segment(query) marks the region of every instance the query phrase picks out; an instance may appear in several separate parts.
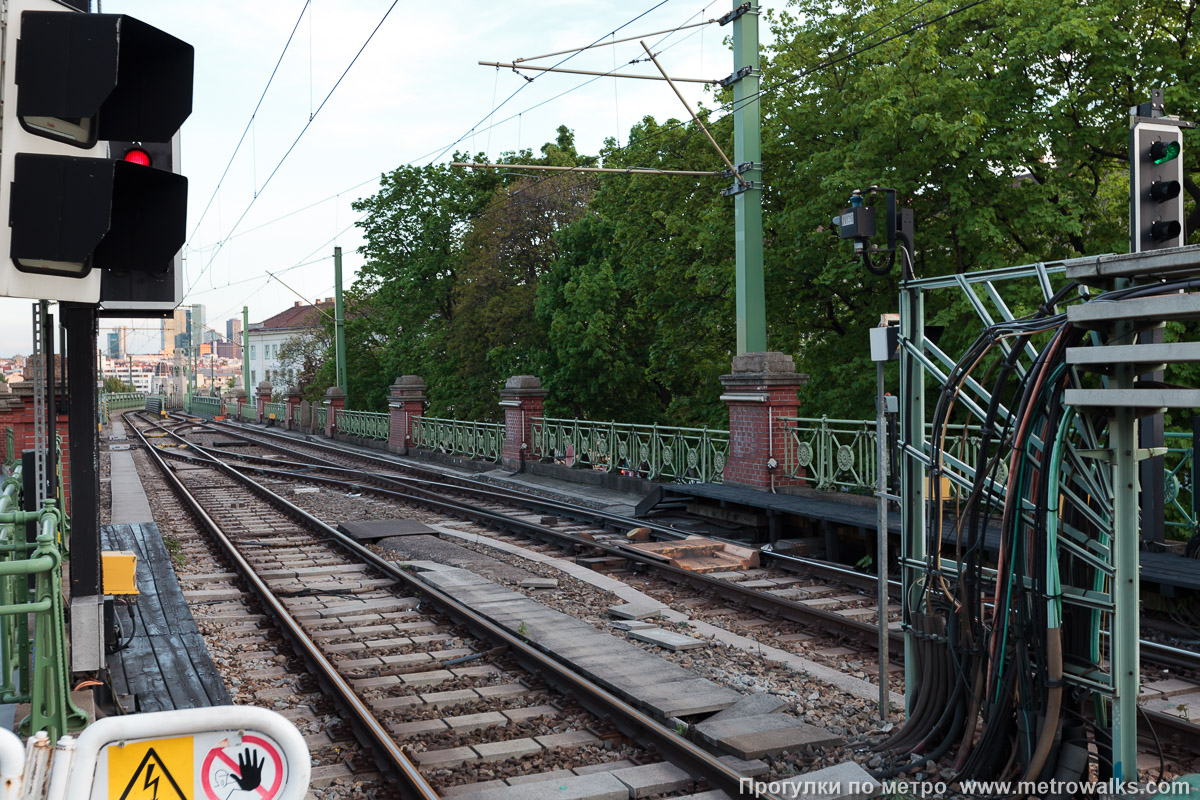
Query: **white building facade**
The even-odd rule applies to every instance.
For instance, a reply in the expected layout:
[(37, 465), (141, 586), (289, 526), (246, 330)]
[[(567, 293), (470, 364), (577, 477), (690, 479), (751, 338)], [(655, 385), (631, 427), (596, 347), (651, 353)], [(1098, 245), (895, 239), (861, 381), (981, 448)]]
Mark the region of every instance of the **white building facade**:
[(334, 300), (330, 298), (313, 305), (305, 304), (298, 301), (290, 308), (259, 323), (251, 323), (248, 330), (248, 344), (246, 356), (249, 367), (250, 388), (247, 393), (252, 395), (255, 387), (262, 381), (269, 381), (276, 391), (295, 385), (295, 367), (285, 367), (280, 360), (281, 350), (289, 339), (310, 333), (321, 326), (321, 318), (323, 314), (333, 315)]

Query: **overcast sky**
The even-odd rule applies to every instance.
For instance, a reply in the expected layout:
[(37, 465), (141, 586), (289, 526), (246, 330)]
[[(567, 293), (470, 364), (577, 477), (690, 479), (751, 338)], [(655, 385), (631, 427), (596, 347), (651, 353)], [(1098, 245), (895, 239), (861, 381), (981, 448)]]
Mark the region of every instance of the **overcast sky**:
[[(580, 152), (595, 153), (607, 137), (624, 139), (630, 126), (644, 116), (686, 118), (686, 112), (664, 82), (541, 73), (532, 84), (510, 71), (476, 65), (477, 60), (506, 62), (594, 42), (618, 29), (617, 40), (721, 16), (733, 5), (692, 0), (590, 0), (459, 0), (447, 3), (398, 2), (324, 106), (320, 105), (394, 0), (312, 0), (299, 23), (305, 0), (101, 0), (103, 13), (127, 13), (193, 44), (196, 56), (194, 109), (182, 130), (182, 166), (190, 181), (185, 303), (204, 303), (208, 325), (224, 333), (224, 321), (247, 305), (252, 323), (283, 310), (297, 300), (333, 296), (332, 247), (342, 246), (347, 286), (362, 262), (352, 200), (373, 193), (380, 174), (403, 164), (451, 160), (446, 148), (463, 136), (456, 149), (497, 154), (520, 147), (540, 148), (562, 123), (573, 129)], [(732, 72), (731, 54), (723, 40), (730, 29), (713, 25), (648, 38), (671, 76), (721, 78)], [(0, 356), (30, 352), (30, 301), (0, 299)], [(636, 40), (579, 54), (564, 67), (608, 71), (644, 53)], [(157, 350), (157, 321), (133, 321), (129, 347), (134, 352)], [(225, 180), (220, 179), (294, 27), (296, 32)], [(702, 84), (680, 84), (690, 103), (715, 104)], [(268, 178), (319, 107), (319, 113), (267, 184)], [(517, 89), (518, 93), (472, 135), (468, 132)], [(635, 64), (620, 71), (645, 74), (656, 72), (652, 64)], [(698, 169), (721, 169), (716, 153)], [(550, 66), (565, 56), (533, 62)]]

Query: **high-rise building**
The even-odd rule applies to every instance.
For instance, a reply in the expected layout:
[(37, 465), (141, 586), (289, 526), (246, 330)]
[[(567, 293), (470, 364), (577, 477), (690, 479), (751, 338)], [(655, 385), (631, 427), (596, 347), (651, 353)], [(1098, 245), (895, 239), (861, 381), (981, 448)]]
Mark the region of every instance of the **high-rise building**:
[(107, 334), (107, 354), (109, 358), (116, 359), (124, 358), (128, 352), (128, 327), (122, 326)]
[(232, 318), (226, 321), (226, 339), (240, 345), (242, 334), (242, 319)]
[[(190, 309), (183, 307), (175, 309), (172, 317), (166, 318), (162, 321), (162, 349), (168, 357), (174, 355), (176, 348), (187, 346), (186, 334), (189, 330), (190, 324)], [(181, 335), (185, 336), (183, 341), (179, 340)]]

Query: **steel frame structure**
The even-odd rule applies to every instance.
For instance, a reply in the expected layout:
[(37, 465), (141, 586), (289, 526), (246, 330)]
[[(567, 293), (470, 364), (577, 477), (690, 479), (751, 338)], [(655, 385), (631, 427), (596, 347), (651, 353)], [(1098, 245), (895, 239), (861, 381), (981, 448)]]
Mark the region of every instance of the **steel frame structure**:
[[(1154, 454), (1138, 450), (1136, 421), (1158, 400), (1136, 399), (1135, 376), (1143, 370), (1114, 356), (1100, 389), (1082, 390), (1079, 366), (1068, 361), (1064, 406), (1068, 407), (1074, 428), (1064, 442), (1058, 486), (1062, 503), (1088, 516), (1096, 531), (1108, 531), (1097, 539), (1072, 538), (1068, 525), (1057, 539), (1056, 551), (1087, 562), (1097, 577), (1091, 586), (1069, 586), (1065, 579), (1056, 599), (1108, 623), (1097, 625), (1094, 649), (1100, 664), (1107, 655), (1108, 671), (1065, 669), (1063, 682), (1093, 692), (1099, 708), (1111, 713), (1113, 776), (1116, 780), (1136, 780), (1137, 698), (1139, 687), (1139, 565), (1138, 462)], [(1044, 305), (1053, 306), (1060, 276), (1111, 289), (1200, 274), (1200, 247), (1145, 254), (1115, 255), (1046, 262), (966, 274), (902, 281), (900, 295), (900, 453), (902, 512), (901, 556), (907, 695), (910, 715), (920, 680), (914, 666), (920, 638), (929, 636), (913, 627), (930, 575), (956, 576), (958, 564), (927, 548), (931, 519), (942, 510), (932, 507), (927, 496), (931, 477), (947, 478), (969, 488), (975, 476), (974, 467), (943, 452), (937, 459), (926, 424), (926, 386), (945, 386), (958, 359), (926, 338), (926, 300), (930, 293), (951, 289), (962, 293), (984, 327), (1015, 319), (1004, 294), (1017, 284), (1038, 286)], [(965, 380), (956, 401), (977, 421), (986, 424), (983, 412), (994, 399), (980, 382)], [(1130, 322), (1118, 321), (1089, 335), (1092, 346), (1131, 345), (1140, 329)], [(1004, 480), (985, 480), (987, 500), (997, 508), (1009, 501)], [(1028, 338), (1016, 358), (1016, 371), (1023, 376), (1040, 354)], [(1037, 443), (1041, 469), (1052, 465), (1049, 440)], [(1017, 411), (997, 399), (1000, 415), (1015, 423)], [(1022, 520), (1033, 517), (1035, 507), (1025, 499), (1017, 512)], [(1087, 413), (1074, 414), (1074, 405), (1091, 406)], [(1106, 399), (1085, 400), (1089, 393), (1102, 392)], [(1100, 630), (1108, 628), (1108, 648)], [(1011, 346), (1001, 341), (1006, 356)]]

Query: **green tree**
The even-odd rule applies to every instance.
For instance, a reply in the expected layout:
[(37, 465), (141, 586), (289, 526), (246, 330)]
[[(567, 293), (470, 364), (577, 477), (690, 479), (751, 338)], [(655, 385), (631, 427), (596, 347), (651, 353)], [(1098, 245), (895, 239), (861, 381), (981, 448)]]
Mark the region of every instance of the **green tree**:
[(136, 391), (135, 387), (127, 384), (117, 377), (110, 376), (103, 378), (103, 390), (107, 393), (113, 394), (118, 393), (128, 393)]

